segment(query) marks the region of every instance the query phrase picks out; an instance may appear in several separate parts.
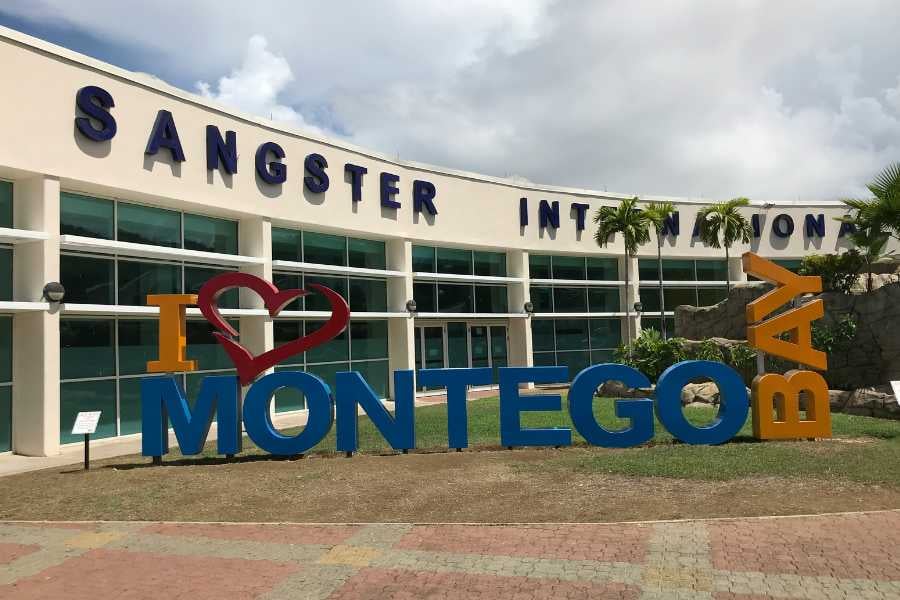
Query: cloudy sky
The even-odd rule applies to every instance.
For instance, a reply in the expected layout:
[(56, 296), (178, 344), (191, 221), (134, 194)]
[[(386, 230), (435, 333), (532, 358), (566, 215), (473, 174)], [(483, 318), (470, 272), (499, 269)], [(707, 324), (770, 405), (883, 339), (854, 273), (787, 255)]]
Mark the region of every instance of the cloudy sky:
[(864, 193), (864, 183), (900, 154), (900, 5), (896, 0), (577, 1), (519, 0), (264, 2), (157, 0), (153, 3), (89, 0), (6, 0), (0, 7), (0, 23), (129, 69), (147, 72), (184, 89), (209, 96), (234, 107), (407, 159), (500, 176), (520, 176), (535, 182), (620, 192), (724, 199), (740, 195), (759, 200), (823, 200)]

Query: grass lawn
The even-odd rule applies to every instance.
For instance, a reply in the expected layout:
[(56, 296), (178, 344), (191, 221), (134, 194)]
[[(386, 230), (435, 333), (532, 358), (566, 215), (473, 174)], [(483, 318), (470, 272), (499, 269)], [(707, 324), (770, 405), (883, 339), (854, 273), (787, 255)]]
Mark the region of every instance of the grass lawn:
[[(563, 467), (612, 474), (720, 480), (757, 475), (843, 477), (858, 481), (900, 484), (900, 422), (842, 414), (832, 414), (833, 440), (817, 441), (760, 442), (752, 438), (752, 428), (749, 417), (739, 434), (728, 443), (718, 446), (692, 446), (678, 442), (656, 420), (654, 437), (647, 445), (627, 449), (608, 449), (597, 455), (573, 455), (558, 459)], [(469, 449), (500, 449), (499, 399), (495, 397), (471, 401), (468, 405)], [(447, 451), (448, 441), (446, 404), (416, 408), (416, 446), (419, 451)], [(563, 395), (563, 410), (558, 412), (522, 412), (522, 426), (529, 428), (565, 427), (572, 429), (573, 446), (587, 446), (586, 442), (573, 427)], [(359, 451), (368, 454), (395, 453), (367, 417), (361, 415), (358, 419)], [(594, 402), (597, 421), (610, 429), (626, 427), (629, 421), (616, 418), (612, 399)], [(691, 422), (698, 425), (709, 423), (714, 418), (716, 409), (712, 407), (686, 407), (685, 413)], [(328, 455), (336, 453), (335, 427), (310, 453)], [(251, 456), (265, 454), (246, 437), (242, 455)], [(205, 447), (203, 455), (208, 458), (217, 456), (214, 441)], [(175, 450), (165, 460), (183, 458)], [(300, 430), (295, 428), (284, 431), (288, 436)]]
[[(751, 438), (749, 423), (734, 440), (719, 446), (691, 446), (677, 442), (657, 423), (655, 437), (649, 444), (625, 450), (591, 447), (573, 430), (573, 448), (526, 448), (509, 451), (499, 447), (498, 399), (488, 398), (469, 402), (469, 450), (459, 453), (447, 451), (446, 406), (440, 405), (416, 408), (417, 451), (397, 457), (366, 417), (359, 417), (360, 453), (349, 460), (336, 452), (333, 431), (303, 459), (270, 458), (245, 439), (245, 451), (232, 460), (216, 456), (214, 443), (207, 445), (204, 456), (183, 457), (175, 450), (165, 457), (163, 467), (151, 466), (148, 457), (128, 456), (99, 461), (86, 473), (76, 465), (7, 477), (0, 480), (0, 519), (369, 522), (558, 522), (640, 520), (790, 514), (900, 508), (900, 422), (837, 414), (832, 415), (834, 439), (815, 441), (757, 442)], [(552, 413), (523, 413), (523, 427), (572, 427), (565, 410)], [(614, 417), (611, 401), (595, 402), (598, 420), (609, 428), (624, 425)], [(697, 425), (709, 421), (716, 411), (709, 407), (689, 408), (685, 412)]]

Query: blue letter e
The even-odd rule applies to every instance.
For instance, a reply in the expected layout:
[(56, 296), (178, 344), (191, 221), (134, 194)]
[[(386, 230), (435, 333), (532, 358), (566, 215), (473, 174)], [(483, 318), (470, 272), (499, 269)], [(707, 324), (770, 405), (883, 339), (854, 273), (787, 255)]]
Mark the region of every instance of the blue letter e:
[(200, 453), (206, 441), (214, 414), (218, 415), (217, 449), (219, 454), (235, 454), (241, 450), (241, 440), (238, 411), (238, 381), (236, 376), (208, 376), (202, 380), (200, 392), (192, 411), (180, 387), (172, 375), (145, 377), (141, 379), (142, 429), (142, 455), (147, 456), (161, 456), (168, 453), (168, 423), (170, 419), (182, 454), (191, 455)]

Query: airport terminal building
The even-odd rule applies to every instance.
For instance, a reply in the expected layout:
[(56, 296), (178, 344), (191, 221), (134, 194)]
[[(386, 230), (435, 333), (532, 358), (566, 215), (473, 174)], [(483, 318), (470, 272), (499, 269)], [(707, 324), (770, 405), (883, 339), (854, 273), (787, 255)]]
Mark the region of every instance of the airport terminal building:
[[(808, 252), (831, 252), (850, 245), (835, 217), (845, 212), (836, 204), (754, 204), (746, 210), (756, 229), (752, 244), (734, 248), (728, 263), (722, 250), (706, 247), (695, 234), (695, 219), (703, 201), (673, 199), (678, 214), (669, 221), (663, 245), (667, 313), (660, 315), (655, 238), (630, 262), (631, 286), (624, 283), (626, 261), (619, 238), (600, 248), (593, 239), (592, 216), (601, 205), (614, 205), (626, 195), (536, 185), (398, 160), (336, 140), (319, 138), (223, 107), (143, 74), (129, 72), (8, 29), (0, 28), (0, 61), (5, 69), (0, 105), (0, 452), (49, 456), (80, 440), (68, 432), (78, 411), (102, 410), (97, 437), (136, 436), (140, 429), (139, 379), (157, 352), (157, 308), (145, 305), (149, 293), (195, 293), (206, 280), (220, 272), (240, 270), (271, 280), (282, 288), (321, 283), (339, 291), (351, 305), (351, 325), (340, 337), (277, 368), (307, 370), (332, 382), (337, 371), (358, 370), (386, 399), (392, 395), (389, 373), (397, 369), (565, 365), (573, 375), (589, 364), (609, 361), (627, 333), (625, 307), (641, 301), (642, 313), (632, 313), (631, 331), (657, 326), (677, 304), (711, 305), (725, 297), (726, 277), (742, 281), (740, 253), (749, 249), (793, 267)], [(327, 302), (313, 294), (294, 302), (273, 319), (253, 293), (240, 289), (221, 298), (222, 313), (236, 325), (242, 344), (257, 354), (313, 330), (329, 315)], [(211, 327), (195, 308), (188, 310), (188, 356), (199, 360), (199, 370), (182, 376), (191, 398), (201, 377), (210, 373), (229, 373), (233, 367), (212, 336)], [(303, 397), (279, 392), (273, 410), (280, 413), (303, 410)], [(61, 282), (66, 291), (62, 303), (49, 303), (42, 291), (48, 282)]]

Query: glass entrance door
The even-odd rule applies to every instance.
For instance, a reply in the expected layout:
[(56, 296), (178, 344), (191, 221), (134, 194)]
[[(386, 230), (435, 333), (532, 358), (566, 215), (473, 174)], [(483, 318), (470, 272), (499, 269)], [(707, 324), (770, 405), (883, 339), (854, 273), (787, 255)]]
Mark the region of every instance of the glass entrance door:
[[(482, 324), (459, 321), (449, 321), (444, 323), (419, 325), (415, 327), (415, 360), (417, 369), (436, 368), (449, 368), (485, 367), (493, 369), (495, 383), (498, 375), (497, 369), (508, 365), (507, 325)], [(434, 388), (419, 387), (420, 392)]]

